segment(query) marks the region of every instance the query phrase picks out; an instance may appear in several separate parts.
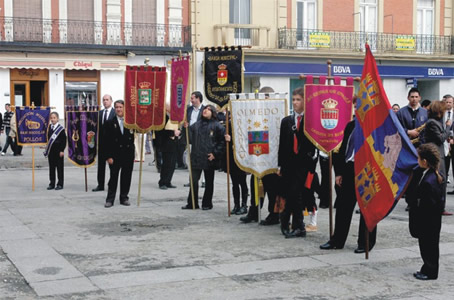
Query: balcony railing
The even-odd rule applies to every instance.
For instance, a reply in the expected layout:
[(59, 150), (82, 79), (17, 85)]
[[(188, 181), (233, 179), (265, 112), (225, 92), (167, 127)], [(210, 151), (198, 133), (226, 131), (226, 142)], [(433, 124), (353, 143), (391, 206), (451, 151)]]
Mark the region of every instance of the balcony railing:
[(215, 45), (227, 45), (244, 46), (248, 45), (257, 47), (262, 48), (266, 48), (270, 47), (270, 28), (268, 27), (245, 24), (218, 24), (214, 25), (215, 37)]
[(139, 23), (98, 22), (75, 20), (41, 19), (19, 18), (0, 18), (0, 41), (5, 42), (20, 42), (41, 43), (46, 44), (50, 43), (67, 44), (90, 45), (107, 45), (130, 46), (161, 47), (191, 47), (191, 34), (189, 26), (157, 24)]
[(358, 52), (364, 51), (364, 46), (367, 41), (373, 51), (377, 53), (421, 54), (446, 55), (451, 55), (451, 36), (419, 35), (413, 35), (391, 34), (371, 32), (346, 32), (328, 31), (308, 30), (281, 28), (278, 33), (279, 37), (279, 43), (278, 47), (282, 49), (297, 49), (317, 51)]

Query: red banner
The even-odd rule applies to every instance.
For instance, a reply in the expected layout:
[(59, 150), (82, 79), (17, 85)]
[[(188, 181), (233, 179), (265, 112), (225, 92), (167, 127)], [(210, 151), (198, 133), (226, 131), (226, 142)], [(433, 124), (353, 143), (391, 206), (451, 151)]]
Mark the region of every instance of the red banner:
[(159, 130), (165, 127), (165, 100), (166, 78), (166, 67), (127, 66), (125, 82), (125, 126), (130, 129), (133, 129), (141, 133), (145, 133), (151, 130)]
[(186, 107), (189, 96), (189, 87), (190, 65), (190, 60), (189, 56), (184, 57), (172, 60), (171, 81), (171, 88), (170, 111), (170, 120), (172, 123), (176, 123), (180, 124), (184, 121), (186, 112)]
[(343, 138), (345, 125), (352, 119), (352, 103), (354, 88), (353, 86), (325, 85), (305, 84), (304, 133), (318, 149), (328, 153), (340, 146)]

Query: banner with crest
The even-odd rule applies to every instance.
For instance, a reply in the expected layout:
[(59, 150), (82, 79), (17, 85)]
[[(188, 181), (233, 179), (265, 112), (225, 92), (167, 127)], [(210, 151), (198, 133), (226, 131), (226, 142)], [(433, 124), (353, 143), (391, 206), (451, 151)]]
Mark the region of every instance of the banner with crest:
[(205, 48), (204, 69), (204, 80), (205, 94), (208, 100), (214, 103), (222, 109), (227, 105), (230, 99), (228, 94), (235, 93), (241, 93), (243, 88), (243, 63), (244, 59), (241, 47), (236, 48), (220, 47), (216, 48)]
[(15, 114), (17, 130), (17, 143), (22, 146), (27, 145), (35, 145), (33, 146), (46, 145), (47, 143), (47, 130), (50, 118), (50, 107), (37, 107), (23, 106), (21, 107), (16, 107)]
[(306, 84), (305, 87), (304, 115), (305, 113), (304, 124), (304, 131), (309, 140), (319, 149), (327, 153), (334, 150), (339, 147), (342, 142), (346, 125), (352, 118), (352, 104), (354, 89), (353, 85), (342, 86), (340, 85), (326, 85)]
[(68, 158), (74, 165), (86, 168), (91, 166), (96, 162), (98, 135), (98, 114), (99, 106), (94, 106), (82, 107), (66, 106), (66, 125), (68, 145)]
[(127, 66), (125, 77), (125, 126), (129, 129), (133, 129), (140, 133), (146, 133), (152, 130), (159, 130), (163, 128), (165, 124), (165, 101), (166, 79), (166, 67), (131, 66)]
[(240, 169), (251, 173), (260, 178), (267, 174), (276, 172), (278, 167), (278, 155), (280, 128), (281, 120), (288, 114), (286, 94), (270, 94), (270, 98), (266, 99), (264, 94), (240, 94), (233, 95), (230, 104), (234, 158)]
[(187, 56), (174, 59), (172, 59), (171, 80), (171, 88), (170, 111), (170, 120), (172, 123), (176, 123), (180, 124), (184, 121), (186, 112), (186, 107), (189, 96), (189, 89), (190, 67), (190, 58), (191, 57)]

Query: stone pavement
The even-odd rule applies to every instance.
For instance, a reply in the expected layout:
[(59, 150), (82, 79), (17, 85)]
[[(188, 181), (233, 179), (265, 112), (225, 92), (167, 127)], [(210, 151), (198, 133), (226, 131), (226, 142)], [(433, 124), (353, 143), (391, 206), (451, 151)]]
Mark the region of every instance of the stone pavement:
[[(164, 191), (159, 189), (157, 183), (160, 174), (147, 161), (144, 165), (141, 206), (136, 205), (139, 164), (135, 164), (134, 177), (130, 195), (133, 206), (125, 207), (116, 202), (113, 208), (104, 209), (105, 192), (84, 192), (84, 170), (67, 164), (65, 170), (65, 188), (60, 191), (47, 191), (48, 171), (45, 159), (36, 158), (41, 167), (35, 172), (36, 190), (31, 192), (30, 148), (26, 148), (22, 157), (3, 156), (0, 161), (0, 299), (333, 299), (454, 299), (454, 217), (444, 217), (441, 238), (440, 276), (438, 280), (423, 282), (415, 280), (412, 275), (422, 264), (416, 240), (410, 237), (405, 202), (401, 201), (390, 216), (379, 224), (376, 245), (367, 261), (362, 255), (352, 253), (356, 245), (359, 215), (355, 214), (345, 249), (324, 251), (318, 246), (328, 240), (328, 210), (319, 210), (319, 232), (309, 233), (306, 238), (286, 240), (280, 233), (278, 226), (259, 226), (255, 223), (241, 224), (238, 216), (227, 217), (226, 174), (217, 172), (215, 182), (214, 209), (209, 211), (186, 211), (179, 208), (186, 203), (188, 189), (182, 186), (189, 180), (187, 171), (176, 170), (173, 182), (178, 188)], [(88, 173), (90, 191), (95, 186), (96, 168), (89, 168)], [(454, 197), (448, 195), (448, 209), (454, 212)], [(266, 215), (266, 204), (261, 214)]]

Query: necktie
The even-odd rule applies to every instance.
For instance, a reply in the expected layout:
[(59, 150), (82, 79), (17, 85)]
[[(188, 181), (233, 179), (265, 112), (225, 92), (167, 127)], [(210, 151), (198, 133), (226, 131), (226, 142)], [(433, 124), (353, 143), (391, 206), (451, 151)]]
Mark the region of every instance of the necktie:
[[(293, 150), (295, 154), (298, 154), (298, 142), (296, 132), (294, 134), (294, 148)], [(297, 118), (297, 131), (296, 129), (297, 133), (299, 131), (302, 117), (300, 114)]]
[(122, 135), (124, 133), (123, 120), (123, 118), (119, 118), (118, 122), (119, 120), (119, 124)]
[(452, 119), (451, 118), (451, 111), (448, 111), (448, 120)]
[(102, 121), (103, 125), (106, 121), (107, 119), (107, 114), (108, 110), (106, 109), (105, 108), (103, 118), (103, 123)]

